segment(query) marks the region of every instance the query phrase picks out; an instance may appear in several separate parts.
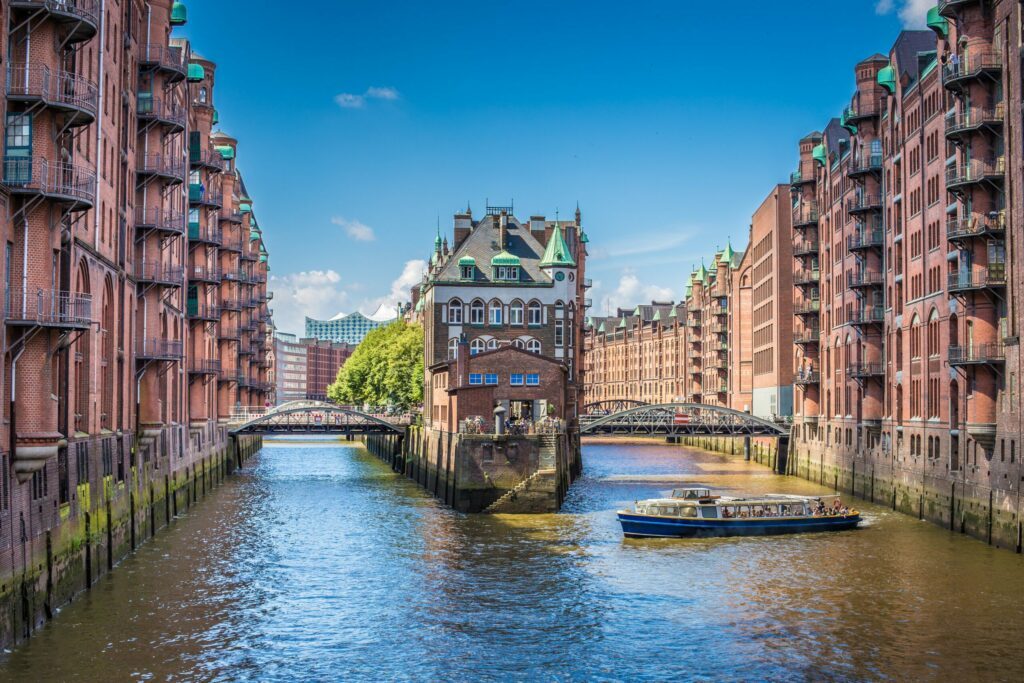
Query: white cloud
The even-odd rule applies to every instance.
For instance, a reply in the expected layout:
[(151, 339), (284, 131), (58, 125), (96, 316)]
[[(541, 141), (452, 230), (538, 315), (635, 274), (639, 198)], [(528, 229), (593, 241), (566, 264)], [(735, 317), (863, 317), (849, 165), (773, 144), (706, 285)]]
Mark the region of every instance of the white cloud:
[(350, 238), (359, 241), (367, 242), (375, 240), (375, 232), (372, 228), (357, 220), (350, 220), (339, 216), (335, 216), (330, 220), (333, 224), (341, 227)]
[(367, 300), (360, 306), (360, 310), (367, 315), (374, 313), (381, 305), (389, 309), (395, 309), (398, 304), (410, 301), (411, 297), (411, 288), (420, 283), (428, 263), (422, 259), (413, 259), (406, 261), (399, 276), (392, 281), (389, 293), (385, 296)]
[(597, 299), (600, 303), (598, 307), (590, 311), (590, 315), (599, 316), (609, 314), (614, 315), (616, 308), (632, 308), (639, 304), (648, 304), (652, 301), (675, 301), (675, 295), (672, 288), (645, 283), (630, 269), (625, 269), (622, 274), (614, 291), (602, 296), (600, 294), (601, 283), (596, 281), (594, 289), (598, 291)]
[(341, 93), (335, 96), (335, 101), (340, 107), (348, 109), (356, 109), (363, 108), (369, 100), (374, 100), (395, 101), (401, 98), (397, 89), (387, 86), (371, 86), (363, 94), (351, 93)]
[(898, 6), (898, 15), (905, 28), (921, 28), (925, 26), (927, 13), (936, 3), (932, 0), (899, 0), (899, 4), (894, 0), (878, 0), (875, 5), (876, 14), (882, 15), (891, 13)]
[(344, 310), (350, 303), (350, 296), (343, 286), (341, 277), (335, 270), (312, 270), (271, 277), (269, 287), (274, 293), (274, 321), (278, 330), (304, 335), (304, 317), (329, 318)]

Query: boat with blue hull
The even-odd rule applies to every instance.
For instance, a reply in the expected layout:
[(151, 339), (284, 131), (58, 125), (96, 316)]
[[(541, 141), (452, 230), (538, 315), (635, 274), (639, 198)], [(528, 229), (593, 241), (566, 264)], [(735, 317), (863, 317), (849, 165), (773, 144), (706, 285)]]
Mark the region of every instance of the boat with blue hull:
[(855, 529), (861, 521), (860, 512), (843, 507), (836, 498), (832, 505), (826, 505), (822, 497), (771, 494), (752, 497), (726, 497), (714, 495), (709, 489), (699, 488), (674, 489), (672, 497), (637, 501), (633, 510), (618, 510), (618, 518), (626, 537), (660, 537), (675, 538), (766, 535)]

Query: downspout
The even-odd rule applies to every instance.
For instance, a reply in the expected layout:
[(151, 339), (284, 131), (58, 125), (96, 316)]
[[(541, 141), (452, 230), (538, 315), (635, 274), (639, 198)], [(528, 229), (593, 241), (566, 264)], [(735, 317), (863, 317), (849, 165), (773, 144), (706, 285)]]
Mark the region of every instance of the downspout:
[[(103, 54), (103, 48), (105, 44), (106, 25), (105, 16), (106, 0), (101, 0), (100, 7), (100, 24), (98, 58), (98, 95), (96, 140), (97, 140), (95, 165), (97, 181), (101, 176), (101, 168), (103, 132), (103, 117), (105, 74)], [(100, 211), (94, 211), (94, 246), (98, 247), (100, 240)]]

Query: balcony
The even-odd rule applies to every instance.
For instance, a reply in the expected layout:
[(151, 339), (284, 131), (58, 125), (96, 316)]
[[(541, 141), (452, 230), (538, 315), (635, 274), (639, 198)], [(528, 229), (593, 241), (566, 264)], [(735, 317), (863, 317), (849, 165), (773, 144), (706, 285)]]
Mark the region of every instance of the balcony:
[(219, 229), (190, 222), (188, 228), (188, 234), (190, 242), (220, 246), (223, 238), (222, 233)]
[(97, 85), (92, 81), (66, 71), (51, 71), (48, 66), (12, 63), (7, 68), (7, 95), (9, 101), (41, 104), (49, 108), (70, 115), (66, 122), (70, 126), (88, 125), (96, 120), (99, 97)]
[(137, 342), (136, 358), (141, 360), (160, 361), (180, 361), (184, 356), (184, 351), (183, 342), (179, 340), (159, 339), (142, 339)]
[(237, 327), (226, 327), (222, 325), (219, 331), (218, 337), (220, 341), (231, 341), (238, 342), (241, 338), (241, 330)]
[(985, 270), (962, 273), (950, 273), (948, 277), (948, 289), (949, 293), (990, 290), (1000, 290), (1006, 288), (1006, 274), (1005, 263), (990, 263)]
[(815, 345), (819, 343), (820, 339), (820, 330), (816, 329), (810, 329), (799, 332), (794, 338), (794, 344), (802, 346)]
[(217, 208), (221, 208), (223, 203), (223, 197), (222, 193), (209, 190), (202, 184), (193, 183), (189, 185), (189, 203), (192, 204), (210, 206)]
[(806, 269), (806, 270), (793, 271), (793, 281), (795, 285), (800, 287), (813, 285), (817, 285), (820, 281), (820, 269)]
[(221, 383), (239, 383), (244, 379), (245, 375), (234, 368), (222, 368), (219, 373), (218, 380)]
[(187, 315), (189, 319), (214, 322), (220, 320), (220, 311), (218, 307), (201, 302), (194, 299), (187, 300)]
[(998, 157), (997, 159), (986, 161), (976, 159), (946, 167), (946, 186), (948, 191), (954, 191), (987, 182), (1001, 185), (1005, 174), (1005, 157)]
[(853, 252), (871, 249), (881, 249), (884, 245), (884, 233), (880, 227), (875, 229), (858, 231), (858, 233), (847, 238), (847, 247), (849, 251)]
[(947, 139), (960, 140), (982, 129), (986, 129), (997, 132), (1002, 130), (1004, 115), (1004, 107), (1002, 103), (993, 108), (972, 107), (966, 110), (949, 112), (945, 118), (945, 134)]
[(592, 288), (593, 284), (593, 282), (591, 278), (583, 278), (582, 284), (584, 289), (588, 289)]
[(187, 112), (184, 108), (174, 103), (166, 102), (162, 99), (153, 97), (151, 93), (138, 93), (137, 98), (137, 106), (136, 113), (139, 120), (161, 125), (176, 133), (185, 130), (187, 118)]
[(853, 289), (858, 289), (876, 287), (881, 287), (884, 282), (884, 278), (883, 273), (872, 271), (857, 271), (849, 275), (848, 280), (848, 286)]
[(794, 308), (794, 314), (800, 317), (811, 316), (815, 316), (819, 315), (821, 306), (819, 298), (797, 304)]
[(234, 224), (242, 224), (244, 215), (239, 211), (225, 207), (220, 214), (220, 219), (222, 222), (226, 222)]
[(861, 379), (880, 378), (884, 377), (884, 363), (878, 363), (856, 362), (850, 364), (847, 368), (847, 375), (854, 379)]
[(92, 322), (91, 307), (92, 299), (90, 294), (76, 293), (65, 291), (38, 289), (24, 293), (19, 289), (13, 288), (6, 292), (5, 315), (7, 325), (34, 327), (38, 326), (62, 329), (71, 329), (88, 330)]
[(701, 320), (694, 318), (688, 318), (686, 323), (687, 327), (694, 328), (701, 328), (702, 324)]
[(158, 154), (138, 154), (136, 170), (137, 176), (158, 178), (170, 184), (179, 184), (184, 182), (186, 171), (184, 162), (169, 155)]
[(222, 237), (221, 247), (222, 251), (237, 253), (241, 253), (244, 248), (244, 243), (242, 237)]
[(185, 218), (184, 214), (157, 207), (153, 207), (145, 209), (135, 209), (135, 224), (136, 230), (154, 230), (169, 235), (182, 235), (185, 231)]
[(1004, 349), (1001, 343), (985, 343), (966, 346), (950, 346), (948, 352), (949, 365), (954, 366), (983, 365), (1002, 365), (1005, 361)]
[(249, 252), (243, 249), (240, 257), (243, 262), (249, 262), (253, 263), (258, 262), (259, 258), (259, 253)]
[(71, 211), (84, 211), (94, 207), (96, 196), (96, 179), (95, 170), (69, 163), (50, 161), (41, 157), (28, 157), (4, 156), (3, 181), (12, 194), (41, 196), (68, 205)]
[(959, 55), (958, 63), (947, 63), (942, 69), (942, 83), (947, 89), (958, 90), (982, 78), (989, 79), (995, 84), (1000, 80), (1002, 69), (1002, 60), (1000, 54), (994, 51), (977, 49), (973, 50), (968, 49)]
[(848, 323), (856, 327), (881, 324), (884, 322), (884, 309), (880, 306), (871, 306), (863, 309), (857, 309), (850, 312)]
[(976, 238), (989, 238), (1002, 239), (1005, 235), (1005, 212), (993, 212), (986, 216), (975, 215), (964, 218), (951, 218), (947, 220), (947, 239), (951, 242), (963, 242)]
[(815, 182), (815, 177), (813, 173), (804, 175), (801, 170), (790, 173), (790, 184), (797, 187), (808, 184), (811, 184)]
[(46, 12), (51, 19), (68, 27), (69, 31), (67, 42), (76, 43), (88, 40), (94, 37), (98, 31), (100, 12), (99, 0), (12, 0), (9, 4), (12, 10), (27, 10), (32, 13)]
[(136, 262), (136, 281), (141, 284), (151, 284), (166, 287), (182, 287), (184, 282), (184, 268), (180, 266), (172, 266), (166, 265), (161, 262)]
[(820, 373), (816, 371), (799, 371), (794, 377), (794, 384), (802, 386), (811, 385), (816, 385), (820, 383)]
[(242, 299), (236, 298), (223, 298), (221, 301), (221, 311), (241, 311), (243, 308), (243, 303)]
[(882, 113), (881, 103), (877, 101), (856, 107), (851, 106), (844, 109), (842, 116), (843, 120), (849, 124), (856, 125), (863, 121), (876, 118)]
[(882, 169), (882, 156), (879, 152), (878, 154), (866, 154), (850, 162), (847, 171), (847, 175), (851, 178), (857, 178), (872, 174), (877, 175), (881, 173)]
[(865, 212), (881, 210), (882, 206), (881, 196), (877, 194), (865, 194), (849, 199), (847, 203), (847, 211), (852, 215), (860, 214)]
[(179, 82), (186, 77), (188, 67), (184, 57), (184, 51), (181, 47), (167, 46), (156, 44), (149, 44), (142, 47), (141, 54), (139, 61), (140, 68), (148, 70), (157, 70), (163, 72), (170, 83)]
[(819, 255), (820, 243), (815, 240), (800, 239), (794, 242), (793, 251), (794, 256), (798, 257), (813, 256)]
[(245, 271), (238, 269), (228, 269), (223, 271), (222, 276), (222, 281), (237, 282), (245, 282), (247, 277)]
[(219, 375), (221, 368), (221, 362), (217, 359), (194, 359), (189, 365), (189, 374), (192, 375), (206, 376)]
[(273, 300), (274, 296), (274, 295), (273, 291), (268, 291), (264, 293), (265, 301), (269, 301)]
[(215, 267), (211, 267), (197, 264), (188, 268), (188, 278), (189, 282), (212, 284), (220, 283), (222, 279), (222, 275), (219, 269)]
[(794, 228), (802, 228), (810, 226), (818, 227), (819, 213), (816, 203), (810, 203), (799, 207), (793, 211), (792, 222)]
[(223, 158), (219, 152), (210, 149), (202, 150), (194, 148), (190, 148), (189, 153), (189, 160), (191, 168), (197, 168), (206, 169), (211, 172), (216, 173), (220, 173), (224, 171), (224, 165)]

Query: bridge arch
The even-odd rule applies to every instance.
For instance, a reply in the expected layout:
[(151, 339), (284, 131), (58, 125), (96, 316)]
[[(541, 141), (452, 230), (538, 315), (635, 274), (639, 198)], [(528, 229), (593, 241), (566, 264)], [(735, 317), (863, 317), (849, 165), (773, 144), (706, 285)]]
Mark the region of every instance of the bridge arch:
[(250, 434), (299, 433), (387, 434), (404, 435), (404, 428), (409, 422), (408, 418), (387, 419), (366, 413), (351, 407), (338, 405), (321, 401), (303, 401), (299, 400), (285, 403), (263, 414), (233, 426), (229, 431), (233, 435)]
[(639, 405), (583, 422), (580, 426), (580, 436), (594, 435), (681, 436), (702, 435), (789, 437), (789, 431), (785, 426), (728, 407), (689, 403), (668, 403), (653, 405)]

